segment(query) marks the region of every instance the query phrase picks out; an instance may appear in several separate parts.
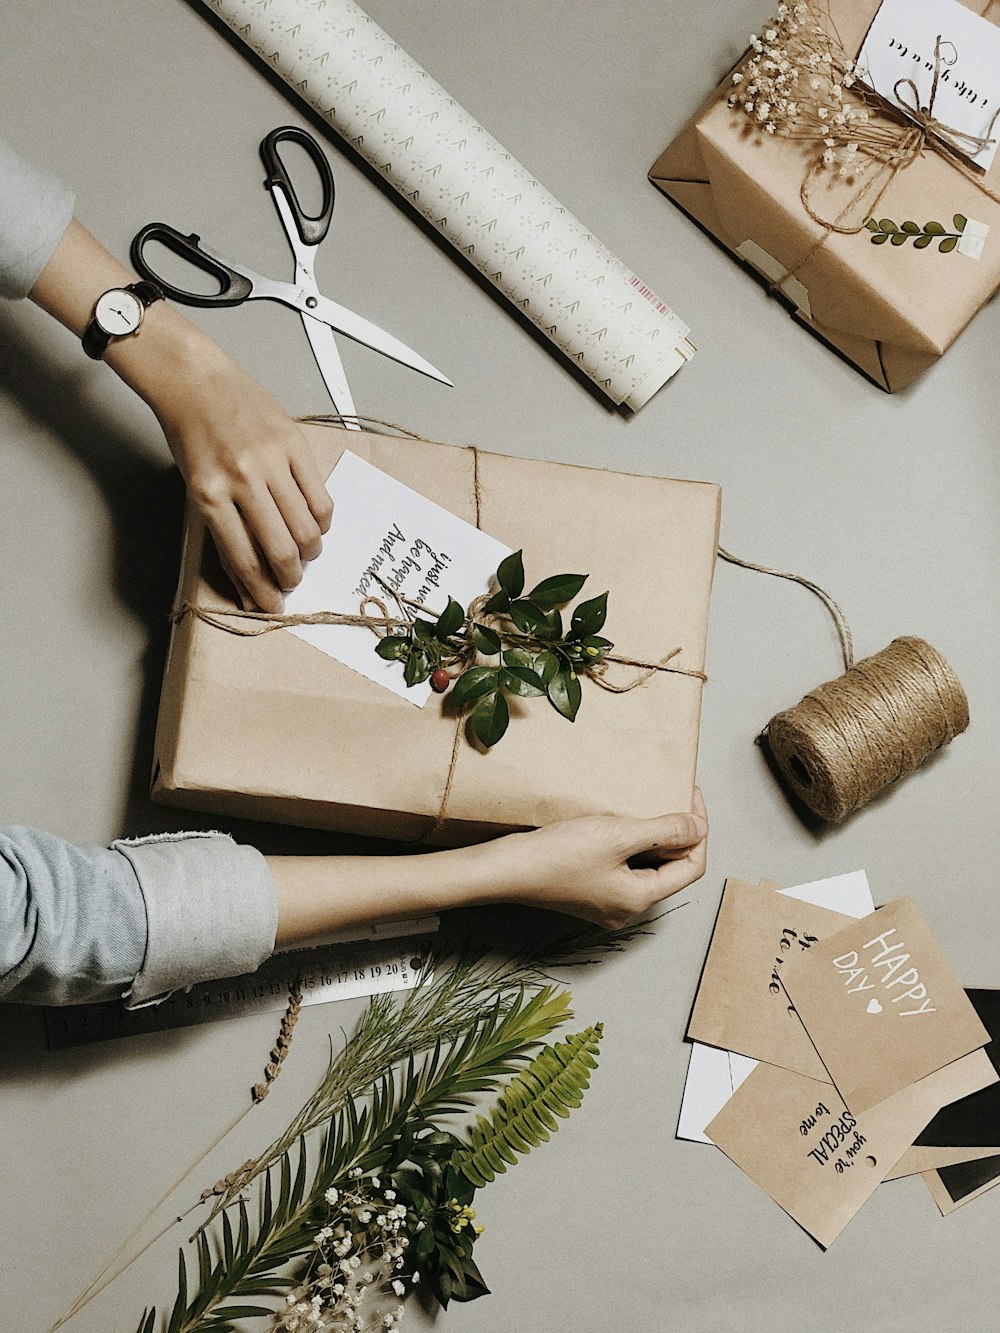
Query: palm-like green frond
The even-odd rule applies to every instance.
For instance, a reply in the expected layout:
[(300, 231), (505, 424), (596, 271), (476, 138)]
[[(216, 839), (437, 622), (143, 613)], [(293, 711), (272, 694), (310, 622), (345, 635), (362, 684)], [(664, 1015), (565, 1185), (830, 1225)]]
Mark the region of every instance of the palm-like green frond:
[(527, 1068), (516, 1075), (491, 1111), (488, 1119), (480, 1115), (470, 1131), (468, 1146), (458, 1150), (452, 1158), (452, 1165), (477, 1187), (482, 1187), (516, 1163), (518, 1153), (525, 1154), (548, 1138), (558, 1127), (557, 1117), (566, 1118), (580, 1103), (589, 1083), (589, 1071), (596, 1068), (602, 1025), (598, 1024), (553, 1045), (544, 1047)]

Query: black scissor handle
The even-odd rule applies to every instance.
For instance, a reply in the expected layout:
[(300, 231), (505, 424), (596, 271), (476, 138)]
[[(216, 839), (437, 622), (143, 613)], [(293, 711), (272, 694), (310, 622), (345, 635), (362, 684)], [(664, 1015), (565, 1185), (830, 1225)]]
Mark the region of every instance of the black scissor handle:
[[(201, 249), (199, 235), (185, 235), (165, 223), (149, 223), (135, 235), (131, 244), (130, 255), (133, 266), (142, 276), (157, 283), (166, 296), (184, 304), (207, 307), (229, 307), (238, 305), (248, 299), (253, 290), (253, 284), (248, 279)], [(221, 289), (215, 294), (203, 294), (179, 288), (167, 281), (150, 266), (144, 255), (144, 249), (149, 242), (158, 242), (178, 256), (218, 281)]]
[[(333, 214), (335, 195), (333, 175), (325, 154), (319, 143), (308, 132), (293, 126), (284, 126), (271, 131), (260, 144), (260, 153), (266, 172), (265, 185), (269, 188), (278, 185), (283, 189), (293, 215), (300, 238), (306, 245), (318, 245), (326, 236)], [(287, 171), (278, 154), (278, 145), (284, 142), (295, 143), (304, 149), (316, 167), (322, 184), (322, 201), (320, 213), (312, 217), (305, 213), (298, 199)]]

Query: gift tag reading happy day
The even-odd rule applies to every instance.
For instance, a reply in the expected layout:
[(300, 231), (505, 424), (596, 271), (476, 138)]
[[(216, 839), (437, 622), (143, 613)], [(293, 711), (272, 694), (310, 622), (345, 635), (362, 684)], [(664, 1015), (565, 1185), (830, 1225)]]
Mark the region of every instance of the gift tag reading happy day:
[(856, 1115), (990, 1041), (988, 1034), (913, 901), (906, 896), (841, 929), (789, 964), (780, 979), (838, 1091)]

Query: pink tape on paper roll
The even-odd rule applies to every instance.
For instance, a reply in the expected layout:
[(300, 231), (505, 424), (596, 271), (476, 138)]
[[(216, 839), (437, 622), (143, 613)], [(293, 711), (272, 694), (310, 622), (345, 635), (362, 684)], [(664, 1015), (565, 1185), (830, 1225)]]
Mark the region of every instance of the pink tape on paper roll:
[(203, 0), (223, 21), (381, 174), (616, 404), (637, 411), (694, 353), (686, 324), (572, 215), (544, 187), (385, 33), (353, 0), (328, 0), (307, 6), (299, 0)]

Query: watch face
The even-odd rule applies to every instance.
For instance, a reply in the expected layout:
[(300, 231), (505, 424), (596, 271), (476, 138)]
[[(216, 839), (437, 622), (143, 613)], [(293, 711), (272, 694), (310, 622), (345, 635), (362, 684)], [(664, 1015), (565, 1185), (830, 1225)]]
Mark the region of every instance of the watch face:
[(95, 320), (103, 331), (111, 336), (118, 337), (135, 332), (138, 328), (142, 318), (143, 306), (139, 299), (132, 293), (122, 289), (115, 289), (104, 293), (98, 300), (95, 310)]

